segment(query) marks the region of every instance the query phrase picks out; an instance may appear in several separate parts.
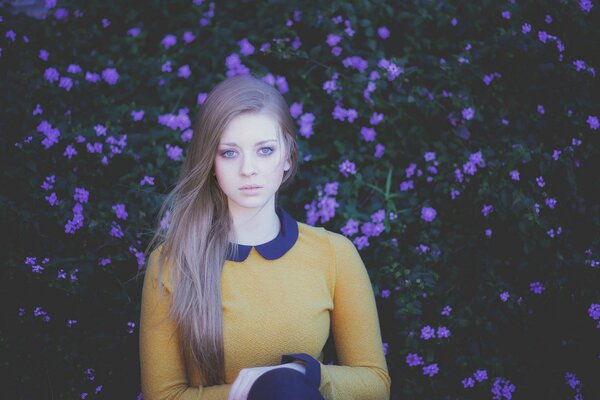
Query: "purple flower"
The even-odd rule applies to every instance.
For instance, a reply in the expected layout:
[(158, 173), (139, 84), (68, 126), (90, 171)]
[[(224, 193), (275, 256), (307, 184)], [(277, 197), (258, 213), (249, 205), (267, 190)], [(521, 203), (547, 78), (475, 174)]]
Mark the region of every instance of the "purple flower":
[(434, 363), (427, 366), (423, 367), (423, 374), (432, 377), (438, 373), (439, 371), (439, 369), (437, 363)]
[(593, 319), (596, 320), (600, 319), (600, 304), (592, 303), (589, 308), (588, 311), (589, 316)]
[(116, 69), (114, 68), (108, 68), (102, 71), (102, 77), (109, 85), (113, 85), (116, 84), (117, 80), (119, 79), (119, 75)]
[(385, 210), (381, 209), (371, 215), (371, 220), (375, 223), (382, 223), (385, 218), (385, 214), (386, 216)]
[(299, 122), (300, 127), (299, 132), (303, 137), (308, 138), (314, 133), (312, 127), (315, 118), (314, 114), (310, 113), (305, 113), (300, 117), (298, 122)]
[(96, 73), (87, 71), (86, 74), (85, 78), (87, 82), (88, 81), (94, 83), (98, 82), (100, 79), (100, 75)]
[(187, 79), (191, 75), (191, 71), (189, 65), (182, 65), (178, 70), (178, 76)]
[(546, 32), (544, 31), (538, 31), (538, 38), (542, 43), (546, 43), (548, 36)]
[(580, 0), (579, 3), (580, 8), (584, 11), (588, 13), (589, 13), (593, 5), (591, 1), (592, 0)]
[(371, 142), (374, 141), (376, 134), (375, 130), (372, 128), (365, 127), (361, 127), (361, 135), (363, 140), (367, 142)]
[(499, 376), (494, 382), (493, 386), (491, 390), (493, 396), (493, 400), (502, 400), (503, 398), (507, 400), (512, 400), (512, 394), (515, 390), (515, 386), (505, 379)]
[(175, 45), (177, 41), (177, 40), (176, 36), (171, 34), (167, 34), (163, 39), (161, 42), (165, 49), (167, 49)]
[(45, 79), (51, 82), (57, 81), (59, 79), (59, 75), (58, 71), (54, 68), (50, 67), (45, 70), (44, 75)]
[(509, 19), (511, 18), (511, 14), (510, 11), (502, 11), (502, 13), (501, 14), (503, 18), (508, 20)]
[(147, 184), (150, 185), (154, 185), (154, 177), (144, 176), (144, 178), (140, 181), (140, 185), (142, 185), (142, 186)]
[(173, 160), (178, 161), (180, 160), (182, 156), (183, 150), (182, 148), (176, 145), (174, 146), (169, 145), (171, 144), (166, 144), (165, 146), (167, 150), (167, 156)]
[(437, 213), (435, 209), (430, 207), (423, 207), (422, 210), (421, 214), (421, 218), (426, 221), (429, 222), (434, 221), (432, 220), (436, 218)]
[(476, 370), (476, 371), (473, 376), (479, 382), (481, 382), (488, 379), (487, 371), (485, 370)]
[(515, 181), (519, 181), (520, 179), (519, 171), (515, 170), (513, 170), (509, 172), (511, 179)]
[(326, 41), (329, 46), (332, 47), (336, 45), (340, 42), (341, 38), (341, 36), (334, 34), (328, 34), (327, 39)]
[(509, 293), (505, 291), (506, 292), (501, 293), (500, 295), (500, 299), (504, 302), (505, 302), (509, 299), (510, 295)]
[(72, 87), (73, 83), (71, 78), (69, 77), (61, 77), (59, 83), (59, 87), (65, 88), (69, 92)]
[(121, 204), (116, 204), (112, 206), (112, 210), (114, 210), (118, 219), (126, 220), (128, 215), (124, 204), (120, 203)]
[(447, 338), (451, 336), (451, 333), (449, 329), (443, 326), (439, 326), (441, 327), (438, 327), (437, 332), (436, 334), (438, 338)]
[(144, 115), (144, 110), (137, 111), (133, 110), (131, 113), (131, 115), (134, 121), (139, 121), (143, 119)]
[(554, 209), (557, 203), (557, 200), (554, 198), (547, 198), (545, 201), (547, 206), (551, 209)]
[(290, 107), (290, 112), (291, 116), (295, 119), (300, 115), (302, 114), (302, 106), (300, 103), (296, 102), (294, 102)]
[(492, 212), (494, 211), (494, 207), (491, 205), (484, 205), (482, 209), (482, 213), (484, 217), (488, 215)]
[(428, 326), (424, 326), (421, 330), (420, 338), (425, 339), (423, 340), (428, 340), (436, 337), (435, 334), (435, 330), (433, 327), (426, 325)]
[(485, 230), (485, 234), (487, 237), (491, 237), (492, 235), (492, 230), (488, 228), (488, 229)]
[(471, 107), (469, 107), (462, 110), (462, 117), (466, 120), (470, 120), (474, 118), (474, 109)]
[(389, 298), (390, 294), (390, 290), (385, 289), (387, 290), (382, 290), (380, 295), (382, 299), (383, 298)]
[(436, 159), (436, 153), (434, 152), (427, 152), (424, 154), (424, 158), (426, 162), (431, 161)]
[(120, 225), (114, 221), (112, 221), (111, 225), (111, 229), (109, 233), (109, 235), (117, 238), (121, 238), (124, 237), (124, 234)]
[(39, 58), (43, 60), (43, 61), (47, 61), (49, 56), (49, 52), (47, 50), (43, 49), (42, 48), (39, 52)]
[(83, 188), (75, 188), (74, 200), (80, 203), (87, 203), (88, 201), (89, 196), (89, 192)]
[(374, 152), (374, 157), (379, 158), (381, 158), (385, 149), (385, 146), (381, 144), (377, 144), (376, 147), (375, 154)]
[(464, 379), (460, 382), (462, 383), (464, 388), (467, 388), (474, 387), (475, 382), (473, 378), (469, 377), (468, 377)]
[(409, 353), (406, 357), (406, 363), (411, 367), (424, 364), (423, 363), (423, 359), (418, 354), (414, 353)]
[(537, 294), (541, 294), (543, 290), (545, 290), (544, 286), (538, 281), (530, 283), (530, 289), (533, 293)]
[(536, 178), (536, 183), (537, 183), (539, 187), (543, 188), (545, 186), (545, 182), (543, 178), (543, 176), (540, 176)]
[(255, 49), (253, 45), (245, 38), (244, 38), (237, 43), (240, 47), (240, 53), (244, 55), (244, 56), (248, 56), (254, 53)]
[(186, 44), (188, 44), (195, 40), (196, 38), (196, 37), (192, 32), (188, 31), (185, 31), (183, 35), (183, 39)]
[(208, 93), (199, 93), (197, 97), (197, 104), (203, 104), (206, 99), (208, 95)]
[(326, 183), (324, 188), (323, 190), (327, 196), (333, 196), (337, 195), (337, 193), (339, 186), (339, 182), (329, 182), (331, 183)]
[(370, 245), (367, 236), (357, 236), (353, 241), (353, 242), (356, 246), (358, 250), (360, 250)]
[(446, 305), (443, 309), (440, 315), (449, 316), (452, 309), (450, 306)]
[(362, 225), (361, 230), (362, 233), (367, 236), (380, 236), (380, 235), (385, 229), (384, 224), (380, 223), (375, 224), (370, 222), (367, 222)]
[(390, 34), (390, 33), (387, 27), (384, 26), (380, 26), (377, 31), (379, 36), (383, 39), (385, 39), (389, 38)]
[(591, 130), (596, 130), (600, 127), (599, 118), (596, 116), (594, 116), (588, 115), (587, 122)]
[(350, 160), (346, 160), (340, 164), (339, 165), (339, 171), (347, 178), (348, 174), (352, 174), (352, 175), (356, 174), (356, 167), (354, 163), (349, 161)]
[(171, 72), (172, 70), (172, 65), (171, 61), (167, 61), (161, 65), (161, 72)]
[(383, 119), (383, 114), (381, 113), (374, 112), (370, 120), (370, 124), (372, 125), (376, 125), (380, 123)]
[(133, 37), (134, 37), (138, 36), (141, 32), (141, 29), (137, 27), (133, 27), (135, 28), (130, 28), (127, 32), (127, 34)]
[(545, 109), (544, 109), (543, 105), (539, 104), (538, 103), (537, 108), (538, 113), (543, 115), (545, 113)]
[(75, 64), (70, 64), (67, 68), (67, 72), (70, 73), (77, 73), (81, 72), (81, 68), (79, 65)]

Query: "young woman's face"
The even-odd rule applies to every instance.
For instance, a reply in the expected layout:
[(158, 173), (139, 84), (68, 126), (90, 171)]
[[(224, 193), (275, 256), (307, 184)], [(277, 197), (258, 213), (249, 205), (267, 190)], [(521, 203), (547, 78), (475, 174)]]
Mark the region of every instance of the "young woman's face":
[[(283, 141), (278, 139), (277, 121), (272, 116), (262, 113), (244, 113), (231, 120), (222, 134), (214, 163), (216, 178), (220, 187), (227, 196), (230, 208), (260, 208), (270, 201), (274, 202), (274, 197), (281, 184), (284, 172), (291, 168), (286, 156)], [(256, 186), (256, 189), (245, 189), (246, 186)]]

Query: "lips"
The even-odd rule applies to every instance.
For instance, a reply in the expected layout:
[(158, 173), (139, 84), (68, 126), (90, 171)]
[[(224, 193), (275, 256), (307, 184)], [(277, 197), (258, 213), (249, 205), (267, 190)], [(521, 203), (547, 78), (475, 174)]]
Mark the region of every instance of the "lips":
[(256, 189), (261, 188), (261, 186), (255, 185), (248, 185), (241, 187), (240, 190), (251, 189)]

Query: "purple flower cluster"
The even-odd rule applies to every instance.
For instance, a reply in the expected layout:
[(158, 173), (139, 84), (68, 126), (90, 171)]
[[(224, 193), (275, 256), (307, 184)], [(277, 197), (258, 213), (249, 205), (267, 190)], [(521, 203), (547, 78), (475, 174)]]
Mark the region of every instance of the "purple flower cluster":
[(270, 72), (263, 77), (262, 76), (261, 80), (278, 89), (281, 94), (285, 94), (289, 91), (289, 87), (286, 78), (283, 76), (273, 76)]
[(378, 67), (384, 69), (387, 73), (387, 77), (388, 81), (392, 81), (394, 80), (399, 76), (404, 73), (404, 68), (401, 67), (390, 61), (386, 59), (381, 59), (378, 63)]
[(43, 147), (47, 150), (48, 149), (58, 142), (60, 136), (60, 132), (57, 128), (53, 128), (51, 124), (48, 121), (44, 120), (36, 127), (37, 131), (44, 134), (44, 138), (42, 142)]
[(511, 400), (513, 394), (515, 390), (515, 385), (511, 383), (508, 380), (501, 377), (497, 377), (494, 382), (491, 391), (494, 400), (503, 400), (501, 399)]
[(406, 357), (406, 363), (411, 367), (421, 365), (424, 363), (422, 357), (415, 353), (409, 353)]
[(326, 183), (323, 190), (319, 189), (318, 194), (318, 200), (314, 200), (309, 204), (305, 204), (304, 208), (307, 210), (307, 224), (313, 225), (320, 220), (323, 223), (327, 222), (335, 216), (335, 211), (339, 206), (335, 197), (339, 186), (339, 182)]
[(171, 114), (158, 115), (158, 123), (164, 126), (166, 126), (174, 130), (183, 130), (189, 128), (191, 124), (187, 109), (180, 109), (177, 115)]
[(313, 125), (315, 118), (314, 114), (310, 113), (305, 113), (300, 116), (298, 121), (299, 127), (299, 132), (302, 137), (308, 138), (314, 134)]
[(437, 216), (437, 212), (434, 208), (428, 207), (423, 207), (421, 211), (421, 219), (428, 222), (432, 222), (436, 217)]
[[(435, 338), (436, 338), (436, 330), (432, 327), (428, 325), (424, 326), (421, 330), (420, 338), (425, 340), (429, 340)], [(443, 326), (439, 326), (437, 330), (437, 337), (440, 338), (447, 338), (451, 336), (451, 332), (448, 328)]]
[[(589, 308), (588, 311), (588, 315), (594, 320), (600, 320), (600, 308), (600, 304), (594, 303), (592, 303)], [(599, 321), (597, 326), (595, 327), (599, 329), (600, 329), (600, 321)]]
[(535, 282), (530, 283), (530, 289), (533, 293), (537, 294), (541, 294), (543, 290), (545, 290), (544, 286), (541, 284), (542, 283), (537, 281)]
[(333, 114), (331, 114), (334, 120), (344, 121), (347, 119), (349, 123), (352, 123), (358, 116), (358, 114), (356, 110), (351, 108), (349, 109), (345, 109), (339, 105), (337, 104), (336, 104), (332, 113)]
[(347, 177), (350, 175), (355, 175), (357, 171), (356, 170), (356, 164), (348, 160), (346, 160), (339, 164), (339, 171), (343, 176)]
[(226, 75), (228, 77), (232, 77), (238, 75), (245, 75), (250, 73), (250, 70), (242, 63), (238, 54), (237, 53), (233, 53), (226, 58), (226, 65), (228, 69)]
[(464, 378), (461, 382), (462, 383), (464, 388), (469, 388), (474, 387), (476, 381), (481, 382), (488, 379), (487, 371), (485, 370), (476, 370), (471, 377)]

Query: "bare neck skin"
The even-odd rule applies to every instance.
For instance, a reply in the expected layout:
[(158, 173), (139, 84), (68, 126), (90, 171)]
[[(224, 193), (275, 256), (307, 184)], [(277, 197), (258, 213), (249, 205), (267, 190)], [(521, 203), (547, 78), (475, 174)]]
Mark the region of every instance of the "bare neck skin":
[(233, 242), (241, 245), (254, 246), (266, 243), (274, 239), (279, 234), (281, 222), (274, 209), (274, 204), (269, 204), (259, 209), (230, 208), (230, 212), (233, 222)]

